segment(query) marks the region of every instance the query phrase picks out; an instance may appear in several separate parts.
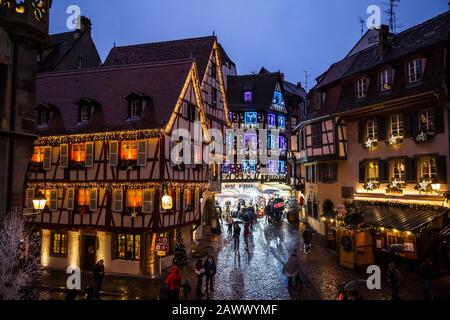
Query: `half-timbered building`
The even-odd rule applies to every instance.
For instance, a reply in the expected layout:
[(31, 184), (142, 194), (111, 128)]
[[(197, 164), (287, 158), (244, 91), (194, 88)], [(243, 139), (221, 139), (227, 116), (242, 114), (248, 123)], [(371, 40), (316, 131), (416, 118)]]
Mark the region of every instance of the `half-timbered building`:
[(450, 13), (447, 12), (398, 34), (390, 34), (386, 25), (375, 31), (379, 35), (374, 39), (374, 30), (370, 30), (344, 59), (332, 65), (329, 70), (317, 79), (318, 83), (309, 93), (305, 120), (299, 127), (298, 135), (303, 173), (306, 180), (307, 211), (311, 222), (318, 230), (325, 231), (319, 217), (332, 229), (336, 222), (334, 209), (344, 202), (355, 204), (363, 214), (365, 223), (373, 228), (375, 236), (375, 249), (379, 251), (399, 242), (405, 247), (404, 257), (415, 259), (430, 253), (435, 246), (430, 244), (433, 234), (447, 224), (449, 155), (448, 40), (450, 25)]

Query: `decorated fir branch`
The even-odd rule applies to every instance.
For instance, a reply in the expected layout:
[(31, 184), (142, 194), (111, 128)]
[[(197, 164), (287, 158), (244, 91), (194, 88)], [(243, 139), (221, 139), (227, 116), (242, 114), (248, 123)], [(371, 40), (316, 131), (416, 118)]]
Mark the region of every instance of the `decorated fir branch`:
[(183, 266), (187, 265), (188, 261), (188, 258), (185, 245), (184, 246), (182, 234), (180, 230), (177, 230), (176, 237), (176, 242), (174, 250), (174, 254), (173, 263), (174, 265)]
[[(138, 190), (153, 189), (161, 189), (164, 183), (160, 182), (141, 183), (133, 182), (125, 182), (121, 183), (113, 182), (75, 182), (59, 183), (44, 182), (40, 183), (28, 183), (26, 188), (33, 189), (33, 188), (47, 190), (61, 189), (61, 190), (74, 188), (101, 189), (134, 189)], [(167, 184), (169, 188), (200, 188), (206, 190), (208, 187), (208, 183), (186, 183), (170, 182)]]
[(406, 187), (406, 183), (403, 182), (398, 180), (399, 179), (393, 179), (388, 185), (386, 189), (387, 192), (390, 193), (403, 193), (403, 191)]
[(377, 139), (373, 139), (369, 138), (367, 140), (363, 142), (363, 145), (364, 149), (368, 150), (372, 150), (376, 148), (378, 144), (378, 140)]
[(415, 187), (415, 190), (419, 191), (419, 193), (426, 192), (424, 193), (429, 193), (433, 191), (432, 187), (432, 183), (434, 183), (428, 179), (426, 179), (422, 177), (419, 181)]
[(378, 189), (380, 185), (378, 181), (375, 179), (369, 179), (364, 183), (363, 188), (367, 191), (372, 191)]
[(395, 147), (399, 146), (404, 141), (404, 137), (401, 135), (391, 135), (386, 141), (386, 143), (388, 146)]

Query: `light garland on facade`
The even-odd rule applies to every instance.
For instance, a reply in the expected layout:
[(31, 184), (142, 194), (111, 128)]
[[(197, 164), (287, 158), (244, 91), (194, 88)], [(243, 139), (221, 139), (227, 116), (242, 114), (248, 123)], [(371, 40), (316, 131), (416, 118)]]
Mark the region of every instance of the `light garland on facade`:
[[(114, 182), (78, 182), (56, 183), (49, 182), (33, 183), (27, 183), (27, 188), (32, 189), (52, 190), (59, 189), (84, 189), (82, 188), (91, 189), (106, 189), (110, 190), (117, 189), (132, 189), (136, 190), (157, 189), (162, 189), (164, 183), (160, 182), (140, 183), (126, 182), (122, 183)], [(207, 189), (209, 184), (205, 183), (189, 183), (169, 182), (165, 185), (171, 188), (196, 188)]]
[(229, 117), (229, 112), (227, 96), (224, 84), (224, 78), (222, 68), (222, 63), (221, 58), (219, 52), (219, 47), (217, 41), (215, 41), (213, 47), (216, 54), (216, 59), (218, 67), (219, 81), (220, 88), (222, 93), (223, 101), (223, 107), (225, 115), (224, 114), (225, 118), (227, 127), (231, 127), (231, 121)]
[(387, 141), (386, 142), (389, 146), (394, 147), (398, 147), (404, 141), (404, 137), (399, 135), (391, 135)]
[(148, 130), (122, 131), (110, 132), (99, 133), (85, 134), (65, 135), (59, 136), (51, 136), (41, 137), (35, 141), (35, 146), (57, 146), (61, 144), (76, 143), (92, 142), (99, 141), (111, 141), (134, 140), (154, 138), (160, 137), (164, 135), (164, 130), (160, 129), (150, 129)]

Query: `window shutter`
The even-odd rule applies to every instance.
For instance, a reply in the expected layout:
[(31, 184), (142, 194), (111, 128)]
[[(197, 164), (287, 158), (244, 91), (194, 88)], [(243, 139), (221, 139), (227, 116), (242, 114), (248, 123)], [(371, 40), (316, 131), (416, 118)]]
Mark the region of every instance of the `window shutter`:
[(338, 163), (334, 163), (332, 167), (333, 173), (333, 182), (337, 182), (338, 180)]
[(366, 168), (366, 162), (364, 161), (360, 161), (359, 164), (359, 181), (360, 183), (364, 183), (365, 182)]
[(411, 129), (411, 120), (412, 120), (410, 116), (410, 112), (406, 112), (408, 111), (404, 112), (403, 112), (402, 116), (403, 116), (404, 136), (405, 137), (411, 137), (412, 134)]
[(43, 168), (46, 172), (47, 171), (51, 169), (52, 161), (52, 147), (44, 147), (44, 155)]
[(90, 211), (96, 211), (98, 207), (98, 189), (90, 189), (89, 194), (89, 207)]
[(86, 151), (85, 166), (89, 168), (94, 166), (94, 143), (92, 142), (87, 142), (86, 145)]
[(60, 147), (60, 164), (61, 168), (68, 168), (68, 145), (66, 144), (61, 144)]
[(113, 211), (118, 212), (122, 212), (123, 210), (123, 190), (121, 189), (116, 189), (114, 190), (113, 191), (113, 203), (112, 208), (113, 206)]
[(138, 156), (137, 165), (140, 166), (146, 166), (147, 164), (147, 141), (143, 140), (144, 141), (138, 141)]
[(184, 189), (183, 196), (184, 194), (183, 199), (183, 210), (187, 210), (188, 204), (188, 193), (191, 191), (188, 189)]
[(381, 117), (377, 119), (378, 138), (379, 141), (383, 141), (386, 139), (387, 133), (386, 119), (382, 117)]
[(153, 213), (154, 211), (154, 190), (152, 189), (148, 189), (150, 190), (144, 190), (143, 193), (143, 199), (142, 203), (143, 203), (142, 209), (143, 213)]
[(366, 135), (366, 121), (359, 121), (358, 125), (359, 127), (358, 129), (359, 143), (363, 144), (362, 143), (364, 142)]
[(444, 133), (445, 129), (444, 121), (444, 117), (443, 108), (439, 106), (435, 106), (437, 107), (433, 108), (434, 116), (435, 133), (438, 134), (440, 133)]
[(406, 169), (406, 182), (410, 183), (414, 183), (417, 182), (417, 174), (416, 159), (414, 158), (407, 158), (405, 161), (406, 166), (405, 171)]
[(58, 207), (58, 191), (56, 190), (51, 190), (50, 195), (50, 207), (49, 205), (50, 211), (57, 211)]
[(388, 182), (389, 180), (389, 172), (388, 165), (389, 165), (388, 161), (384, 160), (380, 160), (379, 162), (378, 160), (379, 170), (379, 181), (382, 182)]
[(180, 196), (181, 193), (179, 188), (177, 188), (176, 191), (175, 199), (176, 207), (175, 205), (176, 211), (178, 211), (180, 210), (181, 201)]
[(110, 141), (109, 144), (109, 165), (112, 166), (117, 166), (118, 164), (118, 153), (119, 143), (116, 141)]
[(200, 190), (201, 189), (197, 188), (195, 190), (195, 201), (194, 208), (199, 208), (200, 206)]
[(111, 236), (111, 256), (112, 260), (117, 260), (118, 258), (118, 236), (116, 233), (112, 233)]
[(26, 191), (26, 199), (25, 204), (26, 202), (26, 208), (30, 209), (34, 209), (33, 202), (34, 197), (35, 193), (35, 190), (31, 188), (28, 188)]
[(426, 58), (421, 58), (421, 66), (422, 76), (421, 74), (422, 79), (423, 79), (425, 72), (427, 60)]
[(67, 192), (67, 209), (70, 210), (74, 210), (74, 204), (75, 190), (73, 189), (68, 189)]
[(437, 179), (439, 183), (447, 184), (447, 166), (446, 157), (444, 156), (438, 156), (436, 160), (437, 162)]
[(418, 110), (414, 110), (410, 112), (410, 130), (411, 136), (415, 138), (419, 133), (419, 120), (420, 122)]

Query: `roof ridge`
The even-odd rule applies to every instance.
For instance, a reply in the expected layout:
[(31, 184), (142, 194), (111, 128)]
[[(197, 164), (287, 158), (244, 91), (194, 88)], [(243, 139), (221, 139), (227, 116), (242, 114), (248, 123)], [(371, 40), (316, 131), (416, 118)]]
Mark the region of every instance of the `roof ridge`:
[(127, 48), (140, 47), (144, 47), (159, 44), (166, 44), (179, 42), (188, 41), (196, 41), (205, 40), (209, 38), (216, 39), (216, 36), (205, 36), (201, 37), (197, 37), (180, 39), (171, 40), (154, 42), (145, 43), (120, 46), (119, 46), (114, 47), (110, 50)]
[(417, 29), (422, 27), (427, 24), (434, 22), (434, 21), (439, 19), (446, 15), (450, 14), (450, 10), (448, 10), (423, 22), (413, 26), (397, 34), (394, 34), (394, 37), (398, 37), (403, 35), (404, 34), (411, 32)]
[(76, 74), (80, 74), (97, 73), (109, 71), (120, 70), (134, 69), (151, 67), (168, 66), (187, 64), (193, 63), (194, 59), (179, 59), (177, 60), (172, 60), (160, 62), (141, 63), (135, 64), (116, 65), (108, 66), (104, 66), (92, 68), (79, 69), (58, 71), (52, 72), (47, 72), (39, 74), (37, 78), (45, 78), (51, 76), (61, 75)]

